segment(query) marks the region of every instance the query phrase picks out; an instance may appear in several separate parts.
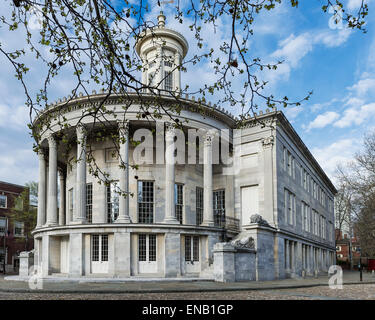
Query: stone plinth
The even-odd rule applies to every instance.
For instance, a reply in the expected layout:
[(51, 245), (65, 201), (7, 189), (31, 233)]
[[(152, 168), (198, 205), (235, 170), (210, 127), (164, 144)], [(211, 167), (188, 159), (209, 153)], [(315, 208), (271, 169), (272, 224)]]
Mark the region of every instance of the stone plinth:
[(254, 249), (240, 248), (235, 247), (229, 243), (217, 243), (214, 247), (214, 277), (215, 281), (220, 282), (251, 281), (256, 279), (255, 266), (256, 253)]
[(19, 275), (22, 276), (29, 276), (30, 274), (30, 267), (34, 265), (34, 253), (31, 251), (24, 251), (20, 253), (20, 260)]

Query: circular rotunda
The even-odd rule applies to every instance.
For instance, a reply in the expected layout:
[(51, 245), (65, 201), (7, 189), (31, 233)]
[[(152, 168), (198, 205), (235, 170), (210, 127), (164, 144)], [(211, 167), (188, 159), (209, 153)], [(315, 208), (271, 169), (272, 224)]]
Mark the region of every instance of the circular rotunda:
[[(234, 118), (222, 109), (203, 103), (190, 96), (179, 97), (182, 107), (179, 113), (172, 116), (182, 124), (182, 131), (172, 124), (168, 106), (175, 102), (174, 96), (161, 94), (157, 99), (165, 108), (160, 117), (151, 121), (140, 117), (142, 104), (147, 103), (152, 106), (155, 96), (149, 92), (129, 92), (124, 96), (95, 91), (90, 95), (63, 99), (43, 111), (35, 121), (35, 127), (45, 119), (49, 119), (50, 125), (39, 129), (39, 178), (37, 226), (33, 232), (35, 240), (35, 255), (34, 260), (40, 274), (47, 276), (59, 274), (71, 277), (93, 276), (108, 277), (203, 277), (212, 275), (213, 247), (215, 243), (235, 236), (239, 232), (234, 213), (233, 176), (223, 174), (224, 164), (213, 162), (213, 131), (230, 131), (235, 125)], [(180, 66), (188, 50), (188, 43), (182, 34), (165, 27), (165, 15), (159, 14), (157, 26), (143, 35), (136, 45), (136, 51), (143, 62), (142, 82), (154, 85), (179, 94), (181, 90)], [(98, 129), (97, 119), (85, 115), (89, 107), (103, 102), (110, 113), (105, 116), (107, 136), (115, 134), (120, 138), (118, 144), (103, 135), (102, 131)], [(180, 161), (174, 161), (176, 145), (182, 138), (182, 143), (190, 152), (180, 152)], [(188, 148), (189, 141), (198, 141), (201, 148)], [(62, 127), (59, 120), (62, 116), (67, 125)], [(198, 131), (204, 134), (194, 136)], [(194, 161), (198, 158), (204, 161)]]

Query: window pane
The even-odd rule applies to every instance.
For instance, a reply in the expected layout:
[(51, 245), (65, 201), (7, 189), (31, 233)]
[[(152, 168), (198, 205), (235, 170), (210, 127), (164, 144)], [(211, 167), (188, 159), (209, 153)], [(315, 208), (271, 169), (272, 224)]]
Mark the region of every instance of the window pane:
[(102, 236), (101, 251), (101, 261), (108, 261), (108, 235), (102, 235), (101, 238)]
[(164, 79), (165, 86), (165, 90), (171, 91), (173, 88), (172, 74), (171, 72), (165, 71), (164, 73), (165, 81)]
[(196, 224), (198, 225), (202, 224), (203, 220), (203, 188), (199, 187), (197, 187), (196, 190)]
[(139, 223), (153, 223), (153, 218), (154, 198), (154, 189), (153, 182), (151, 181), (139, 181), (138, 184), (138, 219)]
[(92, 261), (99, 261), (99, 235), (92, 235)]
[(193, 239), (193, 261), (199, 261), (199, 238), (198, 236), (194, 236)]
[(90, 183), (86, 185), (86, 218), (89, 223), (92, 223), (92, 183)]
[(178, 221), (182, 224), (183, 220), (183, 185), (181, 184), (175, 184), (175, 205), (176, 217)]
[(154, 234), (150, 234), (149, 237), (149, 261), (156, 261), (156, 235)]
[(213, 196), (213, 204), (214, 218), (215, 226), (222, 226), (225, 222), (225, 189), (221, 190), (214, 191)]
[(138, 253), (139, 261), (146, 261), (146, 235), (144, 234), (139, 234), (138, 239)]
[(0, 195), (0, 208), (6, 208), (7, 206), (7, 196), (3, 195)]
[(191, 236), (185, 236), (185, 261), (191, 261)]

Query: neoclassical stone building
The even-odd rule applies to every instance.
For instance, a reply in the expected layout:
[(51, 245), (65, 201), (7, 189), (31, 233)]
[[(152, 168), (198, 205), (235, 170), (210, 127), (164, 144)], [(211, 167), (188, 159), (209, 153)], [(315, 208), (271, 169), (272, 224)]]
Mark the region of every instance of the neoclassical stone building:
[[(112, 94), (106, 101), (106, 108), (114, 111), (106, 120), (122, 139), (118, 149), (111, 139), (94, 139), (89, 133), (95, 130), (91, 118), (82, 116), (89, 104), (101, 102), (106, 93), (94, 93), (89, 96), (81, 95), (67, 102), (65, 98), (39, 115), (36, 123), (46, 117), (51, 117), (51, 127), (41, 130), (41, 148), (39, 152), (39, 193), (37, 225), (33, 233), (35, 241), (35, 264), (43, 277), (62, 275), (70, 277), (192, 277), (211, 278), (230, 267), (238, 274), (231, 280), (248, 279), (260, 280), (299, 276), (327, 270), (335, 259), (333, 200), (336, 189), (282, 113), (274, 110), (265, 112), (247, 120), (244, 128), (235, 131), (236, 119), (223, 109), (196, 101), (194, 97), (184, 96), (182, 109), (178, 117), (186, 129), (201, 130), (206, 134), (199, 138), (198, 151), (194, 158), (202, 151), (203, 162), (196, 163), (186, 154), (184, 164), (174, 162), (176, 132), (167, 114), (152, 122), (139, 118), (140, 101), (138, 94), (130, 92), (125, 97)], [(174, 68), (183, 61), (189, 46), (183, 35), (165, 27), (165, 18), (161, 13), (157, 26), (137, 43), (136, 51), (145, 63), (141, 81), (161, 83), (166, 90), (181, 90), (180, 71)], [(153, 143), (145, 152), (151, 155), (151, 161), (141, 160), (131, 139), (141, 141), (142, 129), (156, 129), (150, 138)], [(215, 161), (214, 139), (221, 142), (221, 150), (226, 142), (231, 155), (237, 155), (231, 164)], [(89, 154), (94, 157), (110, 184), (98, 183), (87, 160)], [(253, 246), (248, 246), (247, 254), (235, 257), (243, 251), (227, 241), (251, 237)], [(70, 149), (58, 139), (59, 130), (63, 130), (75, 144)], [(53, 116), (57, 109), (71, 126), (61, 129)], [(160, 101), (167, 106), (174, 101), (172, 96), (162, 95)], [(154, 96), (146, 91), (141, 98), (152, 103)], [(124, 112), (124, 101), (131, 104)]]

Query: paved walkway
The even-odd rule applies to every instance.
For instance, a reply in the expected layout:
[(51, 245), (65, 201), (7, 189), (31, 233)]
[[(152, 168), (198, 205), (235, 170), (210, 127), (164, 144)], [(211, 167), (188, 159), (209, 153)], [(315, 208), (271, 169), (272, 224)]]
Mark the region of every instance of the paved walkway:
[[(271, 281), (259, 281), (228, 283), (223, 283), (211, 281), (205, 281), (193, 279), (186, 280), (178, 279), (161, 280), (151, 279), (140, 279), (130, 281), (123, 279), (102, 279), (98, 278), (74, 279), (50, 279), (46, 281), (42, 281), (42, 289), (30, 289), (28, 281), (11, 281), (11, 279), (17, 279), (16, 276), (0, 276), (0, 292), (36, 292), (71, 293), (155, 293), (178, 292), (204, 292), (227, 291), (264, 290), (298, 288), (303, 288), (321, 286), (328, 286), (328, 281), (329, 277), (326, 275), (316, 278), (294, 279), (287, 279)], [(343, 285), (356, 284), (375, 284), (375, 277), (370, 273), (363, 272), (363, 282), (359, 282), (359, 272), (352, 272), (346, 271), (344, 274)]]

